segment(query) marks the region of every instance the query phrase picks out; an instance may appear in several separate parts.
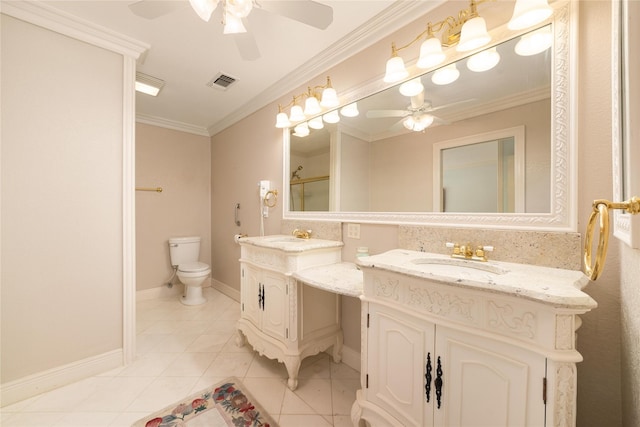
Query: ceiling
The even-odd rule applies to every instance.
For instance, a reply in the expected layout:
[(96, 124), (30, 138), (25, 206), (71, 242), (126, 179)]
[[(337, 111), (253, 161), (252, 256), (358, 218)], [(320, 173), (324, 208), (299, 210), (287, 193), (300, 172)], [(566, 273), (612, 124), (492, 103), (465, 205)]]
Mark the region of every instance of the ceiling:
[[(415, 18), (418, 7), (422, 13), (441, 1), (408, 2), (391, 0), (322, 0), (318, 2), (333, 7), (333, 21), (326, 30), (321, 30), (257, 7), (245, 20), (245, 26), (254, 37), (261, 56), (255, 61), (242, 60), (233, 36), (223, 35), (219, 5), (209, 22), (202, 21), (191, 8), (188, 1), (146, 0), (169, 8), (170, 12), (153, 19), (142, 18), (133, 13), (129, 7), (135, 0), (86, 1), (48, 1), (44, 4), (147, 44), (151, 47), (138, 61), (137, 70), (166, 82), (158, 97), (136, 93), (137, 120), (203, 135), (213, 135), (266, 105), (286, 95), (318, 74), (343, 60)], [(206, 85), (220, 72), (236, 79), (235, 83), (224, 90)], [(274, 0), (259, 0), (257, 4), (268, 3)]]

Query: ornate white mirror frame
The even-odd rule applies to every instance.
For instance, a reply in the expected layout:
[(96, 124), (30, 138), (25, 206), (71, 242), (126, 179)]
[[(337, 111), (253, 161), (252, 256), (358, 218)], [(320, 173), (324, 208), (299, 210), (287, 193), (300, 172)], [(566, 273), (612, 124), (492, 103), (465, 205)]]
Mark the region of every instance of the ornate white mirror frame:
[[(612, 1), (612, 140), (613, 162), (613, 193), (615, 202), (623, 201), (640, 194), (640, 149), (638, 141), (640, 106), (640, 85), (637, 80), (640, 70), (640, 29), (637, 25), (637, 21), (640, 17), (640, 2), (627, 0)], [(640, 248), (640, 216), (633, 216), (621, 210), (614, 210), (613, 235), (633, 248)]]
[[(488, 213), (449, 213), (345, 212), (340, 211), (318, 212), (300, 212), (288, 211), (288, 203), (283, 203), (283, 219), (319, 220), (372, 223), (411, 224), (509, 229), (567, 231), (577, 231), (576, 211), (577, 201), (576, 183), (577, 183), (576, 129), (575, 104), (576, 100), (577, 52), (576, 35), (578, 14), (577, 10), (578, 2), (570, 1), (555, 5), (553, 24), (554, 39), (552, 68), (551, 119), (551, 196), (549, 213), (518, 213), (514, 214)], [(283, 136), (283, 199), (289, 201), (289, 146), (290, 140), (289, 129), (283, 129)], [(382, 76), (377, 82), (366, 84), (352, 93), (344, 103), (346, 105), (386, 88), (381, 86)], [(504, 41), (508, 37), (502, 37), (497, 43)]]

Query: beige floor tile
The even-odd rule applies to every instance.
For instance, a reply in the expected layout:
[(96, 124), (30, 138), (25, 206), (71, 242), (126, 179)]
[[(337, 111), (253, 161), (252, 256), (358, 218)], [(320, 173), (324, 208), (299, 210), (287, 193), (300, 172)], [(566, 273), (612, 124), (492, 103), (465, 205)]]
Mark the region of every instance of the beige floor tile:
[(279, 423), (280, 427), (327, 427), (332, 425), (326, 419), (319, 415), (294, 415), (284, 414), (280, 416)]

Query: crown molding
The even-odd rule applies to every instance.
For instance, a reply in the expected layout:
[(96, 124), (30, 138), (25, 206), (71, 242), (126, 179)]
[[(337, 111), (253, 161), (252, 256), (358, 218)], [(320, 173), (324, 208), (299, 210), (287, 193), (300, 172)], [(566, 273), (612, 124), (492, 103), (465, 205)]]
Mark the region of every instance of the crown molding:
[(121, 34), (102, 26), (100, 26), (40, 2), (34, 1), (2, 1), (0, 5), (0, 13), (7, 15), (70, 37), (138, 60), (144, 56), (150, 47), (150, 45)]
[(381, 39), (398, 30), (410, 22), (443, 4), (446, 0), (428, 1), (416, 1), (398, 0), (377, 15), (294, 71), (286, 75), (277, 82), (263, 91), (250, 101), (234, 111), (218, 122), (208, 127), (209, 134), (213, 136), (242, 119), (280, 98), (286, 93), (298, 88), (323, 71), (333, 67), (359, 52), (374, 44)]
[(183, 132), (203, 136), (209, 137), (211, 136), (206, 128), (199, 126), (197, 126), (182, 122), (165, 119), (159, 117), (138, 113), (136, 116), (136, 122), (160, 127)]

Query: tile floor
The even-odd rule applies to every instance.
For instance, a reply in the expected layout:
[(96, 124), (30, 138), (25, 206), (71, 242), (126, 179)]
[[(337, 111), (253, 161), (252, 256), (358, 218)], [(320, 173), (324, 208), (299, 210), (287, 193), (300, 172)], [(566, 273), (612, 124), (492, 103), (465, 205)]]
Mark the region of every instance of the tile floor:
[(351, 426), (349, 412), (359, 385), (359, 373), (346, 365), (333, 363), (329, 355), (322, 353), (304, 360), (299, 373), (299, 387), (293, 392), (286, 387), (286, 370), (282, 364), (257, 355), (249, 346), (238, 348), (235, 344), (235, 323), (239, 317), (239, 306), (237, 302), (210, 288), (204, 288), (208, 303), (200, 306), (189, 307), (182, 305), (177, 298), (139, 301), (137, 305), (137, 360), (129, 366), (111, 371), (2, 408), (0, 425), (8, 427), (29, 426), (129, 426), (139, 418), (156, 411), (229, 376), (240, 378), (249, 391), (282, 427)]

